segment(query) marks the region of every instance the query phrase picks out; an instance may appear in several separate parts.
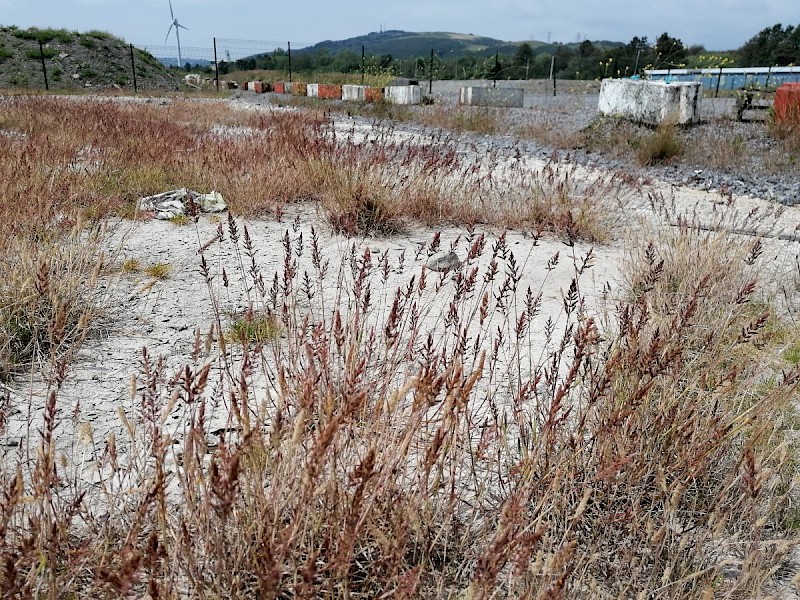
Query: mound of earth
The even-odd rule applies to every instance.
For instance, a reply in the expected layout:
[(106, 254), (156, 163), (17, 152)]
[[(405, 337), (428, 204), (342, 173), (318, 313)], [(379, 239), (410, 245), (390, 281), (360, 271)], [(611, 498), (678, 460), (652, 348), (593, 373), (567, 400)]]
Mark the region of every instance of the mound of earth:
[[(121, 89), (134, 87), (130, 45), (123, 40), (103, 31), (91, 31), (84, 33), (62, 29), (21, 29), (12, 27), (0, 27), (0, 88), (18, 88), (45, 89), (42, 61), (43, 54), (50, 89), (74, 90), (80, 88)], [(134, 47), (133, 52), (136, 69), (136, 82), (139, 89), (153, 91), (175, 91), (179, 89), (180, 80), (149, 53)]]

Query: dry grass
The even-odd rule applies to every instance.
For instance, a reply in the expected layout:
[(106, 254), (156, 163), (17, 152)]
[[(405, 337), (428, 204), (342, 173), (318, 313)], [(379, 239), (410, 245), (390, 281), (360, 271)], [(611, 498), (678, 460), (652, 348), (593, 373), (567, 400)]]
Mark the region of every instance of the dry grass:
[[(30, 467), (3, 466), (2, 586), (11, 594), (140, 595), (163, 597), (453, 597), (628, 597), (643, 593), (654, 598), (758, 596), (776, 584), (770, 573), (786, 569), (795, 531), (797, 459), (786, 437), (800, 371), (775, 360), (765, 303), (757, 299), (757, 248), (686, 225), (654, 238), (631, 253), (625, 272), (627, 283), (604, 328), (585, 310), (580, 284), (591, 268), (591, 255), (574, 258), (575, 279), (564, 299), (563, 328), (548, 330), (545, 353), (534, 335), (539, 303), (535, 290), (515, 290), (519, 266), (502, 237), (490, 249), (481, 234), (469, 233), (467, 261), (450, 286), (411, 272), (395, 291), (381, 287), (387, 272), (403, 266), (354, 251), (337, 266), (323, 258), (315, 233), (307, 242), (285, 236), (283, 268), (272, 286), (265, 283), (246, 228), (230, 220), (222, 244), (242, 256), (241, 283), (255, 314), (280, 322), (281, 336), (261, 340), (243, 326), (234, 349), (218, 327), (197, 336), (192, 362), (174, 375), (144, 352), (122, 438), (109, 437), (89, 461), (107, 483), (88, 489), (75, 474), (87, 463), (75, 460), (93, 433), (84, 428), (65, 467), (55, 469), (53, 430), (65, 411), (54, 391), (44, 411), (36, 461)], [(211, 296), (225, 293), (221, 275), (200, 258)], [(176, 446), (164, 424), (176, 411), (188, 424)], [(220, 404), (229, 416), (225, 428), (212, 430), (205, 415)], [(296, 262), (309, 260), (314, 277), (307, 282)], [(343, 282), (335, 299), (321, 291), (333, 281)], [(103, 506), (119, 507), (104, 520), (96, 511)], [(419, 252), (437, 252), (438, 234)], [(390, 300), (386, 305), (373, 301), (385, 292)], [(274, 382), (265, 388), (252, 386), (256, 380)]]
[[(188, 362), (174, 373), (144, 349), (117, 427), (100, 439), (77, 408), (59, 398), (70, 357), (52, 349), (86, 331), (85, 297), (98, 275), (100, 229), (83, 225), (87, 210), (97, 222), (138, 193), (161, 191), (146, 177), (129, 178), (131, 169), (151, 169), (159, 185), (221, 189), (239, 214), (261, 214), (290, 201), (318, 198), (332, 227), (362, 233), (405, 218), (513, 224), (574, 238), (600, 236), (588, 225), (610, 209), (595, 201), (605, 188), (612, 204), (625, 183), (611, 178), (585, 183), (555, 163), (535, 172), (519, 158), (488, 155), (467, 166), (443, 143), (396, 145), (379, 136), (376, 142), (337, 141), (321, 115), (240, 115), (242, 126), (254, 129), (270, 143), (234, 140), (182, 122), (192, 106), (128, 107), (25, 99), (11, 102), (1, 133), (25, 134), (0, 147), (1, 197), (8, 203), (3, 233), (5, 302), (26, 288), (22, 322), (38, 322), (35, 347), (54, 356), (43, 410), (28, 407), (30, 436), (0, 464), (0, 588), (7, 597), (430, 597), (619, 598), (760, 597), (784, 585), (797, 535), (797, 455), (792, 445), (800, 371), (774, 342), (779, 327), (758, 281), (760, 247), (686, 223), (632, 245), (621, 291), (604, 316), (589, 313), (581, 285), (591, 274), (592, 254), (571, 256), (574, 273), (558, 322), (540, 322), (540, 290), (519, 288), (521, 265), (502, 235), (493, 245), (472, 226), (465, 232), (465, 264), (451, 276), (409, 271), (402, 257), (353, 250), (337, 265), (324, 256), (316, 231), (307, 239), (285, 232), (282, 265), (272, 278), (263, 270), (246, 226), (231, 216), (213, 242), (235, 259), (212, 266), (201, 249), (197, 264), (208, 286), (212, 330), (197, 332)], [(219, 306), (236, 280), (249, 306), (235, 336)], [(0, 395), (0, 437), (5, 436), (12, 397)], [(57, 428), (73, 422), (77, 433), (57, 451)], [(420, 257), (441, 251), (438, 233), (418, 250)], [(211, 426), (210, 414), (226, 414), (225, 427)], [(559, 255), (539, 267), (545, 280)]]
[[(401, 231), (410, 221), (428, 224), (471, 223), (526, 227), (539, 232), (550, 231), (566, 236), (599, 239), (608, 222), (590, 190), (576, 187), (567, 173), (549, 172), (545, 177), (522, 169), (510, 172), (511, 183), (498, 184), (493, 173), (505, 168), (502, 157), (487, 154), (470, 164), (457, 159), (456, 140), (444, 135), (396, 143), (391, 128), (336, 133), (327, 117), (317, 111), (268, 114), (233, 110), (215, 102), (158, 101), (154, 103), (76, 100), (16, 96), (2, 100), (0, 160), (0, 193), (9, 216), (0, 226), (8, 256), (22, 255), (24, 261), (10, 263), (5, 281), (32, 287), (39, 272), (73, 269), (69, 266), (44, 266), (71, 235), (81, 240), (83, 223), (97, 223), (111, 215), (138, 217), (135, 207), (138, 197), (180, 187), (221, 190), (237, 215), (281, 214), (286, 203), (318, 200), (334, 229), (350, 235), (389, 234)], [(29, 358), (40, 353), (30, 345), (38, 316), (33, 292), (23, 294), (31, 315), (23, 317), (17, 300), (7, 306), (1, 344), (10, 354), (0, 362), (16, 365), (15, 353)], [(80, 256), (78, 272), (70, 278), (67, 305), (77, 301), (78, 290), (90, 290), (92, 257)], [(621, 180), (603, 191), (610, 202), (628, 192), (626, 183)], [(46, 314), (60, 315), (59, 301)], [(84, 322), (80, 317), (70, 317), (69, 322)], [(369, 143), (358, 141), (366, 134)]]

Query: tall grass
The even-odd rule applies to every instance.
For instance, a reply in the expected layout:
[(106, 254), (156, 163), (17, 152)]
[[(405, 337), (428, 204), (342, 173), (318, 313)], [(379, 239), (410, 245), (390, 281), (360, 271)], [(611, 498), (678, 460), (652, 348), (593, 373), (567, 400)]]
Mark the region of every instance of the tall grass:
[[(78, 406), (67, 405), (60, 390), (69, 373), (69, 356), (55, 354), (41, 411), (28, 399), (28, 436), (0, 462), (0, 588), (8, 597), (465, 597), (618, 598), (755, 597), (786, 588), (797, 524), (797, 456), (793, 445), (799, 367), (784, 361), (777, 341), (792, 333), (770, 310), (770, 300), (759, 283), (761, 247), (685, 221), (631, 244), (619, 290), (600, 311), (584, 292), (595, 259), (574, 211), (594, 198), (572, 171), (553, 165), (535, 171), (520, 158), (493, 156), (465, 168), (451, 146), (398, 145), (330, 130), (320, 116), (246, 116), (235, 125), (267, 133), (271, 151), (262, 153), (248, 129), (243, 140), (231, 140), (186, 119), (185, 107), (77, 107), (75, 122), (47, 99), (31, 105), (50, 114), (11, 112), (12, 142), (0, 151), (29, 170), (2, 191), (21, 206), (9, 239), (18, 239), (27, 225), (69, 250), (69, 240), (92, 239), (81, 218), (112, 214), (132, 191), (108, 183), (109, 169), (164, 168), (164, 183), (204, 182), (212, 166), (236, 170), (219, 176), (236, 212), (252, 215), (303, 196), (347, 208), (340, 191), (355, 185), (402, 216), (389, 174), (431, 204), (416, 213), (450, 222), (466, 215), (558, 233), (568, 245), (541, 265), (527, 264), (502, 234), (491, 238), (470, 222), (452, 248), (465, 258), (455, 273), (434, 274), (422, 265), (446, 247), (437, 233), (413, 251), (381, 252), (353, 243), (339, 262), (326, 253), (321, 231), (294, 222), (280, 241), (280, 266), (264, 264), (246, 223), (230, 214), (211, 241), (198, 246), (197, 268), (208, 291), (209, 329), (198, 329), (184, 365), (172, 372), (164, 359), (142, 350), (115, 428), (97, 432)], [(542, 288), (523, 286), (523, 270), (535, 269), (537, 281), (547, 281), (559, 261), (567, 261), (573, 274), (556, 315), (543, 315)], [(460, 190), (485, 195), (482, 202), (452, 208), (437, 193)], [(4, 438), (15, 406), (9, 392), (0, 396), (0, 437)], [(569, 226), (529, 213), (546, 196)], [(323, 207), (321, 222), (349, 234), (343, 215)], [(293, 188), (264, 188), (258, 200), (243, 193), (254, 181), (291, 184)], [(231, 294), (248, 306), (243, 318), (223, 310)], [(92, 274), (88, 249), (70, 281)], [(48, 317), (44, 331), (57, 333), (60, 319)], [(76, 163), (89, 131), (97, 137)], [(128, 134), (150, 133), (150, 145)], [(24, 205), (20, 189), (39, 202)], [(52, 272), (55, 249), (43, 261)], [(268, 180), (275, 165), (287, 171)], [(269, 324), (263, 336), (250, 326)], [(610, 178), (609, 195), (622, 185)], [(262, 167), (247, 151), (270, 163)]]

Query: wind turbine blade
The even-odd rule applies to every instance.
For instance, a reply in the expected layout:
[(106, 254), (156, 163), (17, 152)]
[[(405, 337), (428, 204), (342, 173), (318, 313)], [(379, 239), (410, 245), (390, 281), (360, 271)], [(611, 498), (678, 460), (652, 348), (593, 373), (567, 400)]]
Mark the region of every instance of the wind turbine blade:
[(170, 9), (171, 17), (173, 20), (174, 21), (175, 19), (172, 6), (171, 4), (171, 0), (167, 0), (169, 1), (169, 5)]
[(178, 25), (176, 26), (184, 29), (188, 30), (190, 29), (180, 24), (176, 24)]
[(173, 27), (173, 24), (171, 24), (167, 34), (165, 38), (165, 45), (168, 39), (170, 34)]

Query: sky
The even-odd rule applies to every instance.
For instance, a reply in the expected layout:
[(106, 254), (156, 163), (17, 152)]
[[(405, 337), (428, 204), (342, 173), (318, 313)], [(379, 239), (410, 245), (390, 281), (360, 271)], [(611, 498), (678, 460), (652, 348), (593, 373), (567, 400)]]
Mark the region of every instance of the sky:
[[(395, 0), (387, 3), (373, 0), (285, 0), (281, 3), (267, 0), (171, 0), (176, 18), (189, 30), (180, 30), (183, 55), (201, 54), (212, 46), (214, 37), (225, 40), (220, 46), (234, 48), (233, 53), (250, 54), (254, 49), (270, 51), (290, 40), (295, 48), (325, 40), (339, 40), (389, 28), (417, 32), (444, 31), (481, 35), (508, 41), (544, 41), (573, 42), (585, 39), (629, 42), (633, 36), (647, 36), (651, 44), (663, 31), (682, 40), (685, 45), (701, 44), (708, 50), (736, 49), (761, 30), (776, 24), (800, 26), (800, 0), (556, 0), (518, 1), (432, 0)], [(82, 31), (99, 30), (110, 32), (137, 46), (153, 50), (163, 45), (171, 22), (168, 0), (0, 0), (0, 25), (51, 27)], [(175, 44), (174, 33), (167, 44)]]

